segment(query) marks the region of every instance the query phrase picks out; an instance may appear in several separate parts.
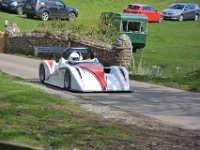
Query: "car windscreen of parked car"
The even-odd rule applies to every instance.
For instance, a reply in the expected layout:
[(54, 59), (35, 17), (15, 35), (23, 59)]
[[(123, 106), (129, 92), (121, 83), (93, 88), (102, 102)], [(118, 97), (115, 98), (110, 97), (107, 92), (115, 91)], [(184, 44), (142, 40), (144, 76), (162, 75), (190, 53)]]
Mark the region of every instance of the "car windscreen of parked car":
[(183, 4), (174, 4), (170, 6), (169, 9), (176, 9), (181, 10), (186, 6)]
[(141, 8), (138, 6), (132, 5), (128, 5), (127, 8), (134, 10), (139, 10)]

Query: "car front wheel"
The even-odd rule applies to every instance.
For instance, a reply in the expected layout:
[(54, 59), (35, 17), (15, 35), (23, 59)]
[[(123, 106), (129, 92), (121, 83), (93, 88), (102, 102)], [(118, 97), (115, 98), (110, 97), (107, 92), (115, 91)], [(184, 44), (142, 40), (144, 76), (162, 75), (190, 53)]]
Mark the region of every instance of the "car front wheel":
[(49, 13), (47, 12), (42, 12), (41, 18), (44, 22), (45, 21), (49, 20)]
[(43, 64), (41, 64), (39, 70), (39, 78), (41, 83), (44, 83), (45, 79), (45, 69)]
[(182, 14), (179, 18), (179, 21), (183, 21), (184, 17), (183, 19), (183, 15)]
[(71, 21), (75, 20), (76, 18), (76, 14), (74, 12), (70, 12), (68, 15), (68, 20)]
[(71, 75), (69, 70), (68, 69), (65, 71), (64, 80), (64, 89), (65, 89), (69, 90), (71, 85)]

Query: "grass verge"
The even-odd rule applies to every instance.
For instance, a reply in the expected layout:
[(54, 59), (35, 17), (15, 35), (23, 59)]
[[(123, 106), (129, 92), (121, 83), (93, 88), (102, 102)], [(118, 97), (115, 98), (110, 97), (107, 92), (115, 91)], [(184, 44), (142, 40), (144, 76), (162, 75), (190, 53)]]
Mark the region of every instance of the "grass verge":
[(131, 79), (132, 79), (145, 82), (154, 83), (166, 86), (189, 91), (194, 92), (200, 92), (200, 79), (199, 81), (200, 75), (200, 70), (195, 70), (197, 71), (193, 71), (193, 72), (177, 74), (173, 76), (165, 78), (159, 78), (161, 77), (155, 78), (151, 77), (153, 76), (141, 75), (134, 75), (132, 74), (130, 75)]
[(75, 148), (80, 149), (121, 149), (124, 147), (130, 149), (135, 147), (135, 138), (134, 136), (137, 131), (135, 127), (127, 128), (103, 119), (87, 112), (75, 104), (56, 96), (49, 95), (37, 89), (15, 83), (14, 81), (21, 79), (6, 75), (0, 71), (0, 140), (23, 144), (46, 148), (49, 149), (71, 149)]

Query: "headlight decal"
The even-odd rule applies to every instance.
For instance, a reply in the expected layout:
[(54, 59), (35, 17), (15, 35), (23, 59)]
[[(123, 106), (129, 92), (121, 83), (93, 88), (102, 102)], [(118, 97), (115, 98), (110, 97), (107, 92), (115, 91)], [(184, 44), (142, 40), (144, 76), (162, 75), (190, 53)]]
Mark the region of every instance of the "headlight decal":
[(77, 71), (81, 79), (82, 79), (82, 76), (79, 68), (75, 67), (75, 68)]
[(119, 67), (119, 69), (121, 73), (124, 78), (125, 82), (126, 80), (125, 73), (122, 67)]

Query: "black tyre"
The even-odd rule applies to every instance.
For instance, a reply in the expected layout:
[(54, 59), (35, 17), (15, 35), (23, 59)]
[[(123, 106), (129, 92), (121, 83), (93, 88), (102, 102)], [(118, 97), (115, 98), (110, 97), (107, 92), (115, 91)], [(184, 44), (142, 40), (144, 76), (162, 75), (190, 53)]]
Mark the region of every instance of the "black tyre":
[(16, 11), (18, 15), (22, 15), (23, 13), (23, 8), (22, 7), (18, 7)]
[(41, 64), (39, 70), (39, 78), (41, 83), (44, 83), (45, 79), (45, 69), (43, 64)]
[(49, 13), (47, 12), (42, 12), (41, 17), (42, 20), (45, 21), (49, 20)]
[(69, 70), (67, 70), (65, 71), (64, 80), (64, 89), (65, 89), (69, 90), (71, 85), (71, 75)]
[(74, 21), (76, 18), (76, 14), (74, 12), (70, 12), (68, 15), (68, 20), (70, 21)]

